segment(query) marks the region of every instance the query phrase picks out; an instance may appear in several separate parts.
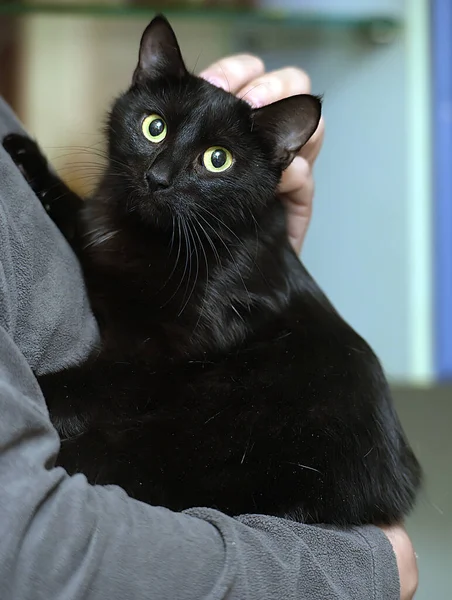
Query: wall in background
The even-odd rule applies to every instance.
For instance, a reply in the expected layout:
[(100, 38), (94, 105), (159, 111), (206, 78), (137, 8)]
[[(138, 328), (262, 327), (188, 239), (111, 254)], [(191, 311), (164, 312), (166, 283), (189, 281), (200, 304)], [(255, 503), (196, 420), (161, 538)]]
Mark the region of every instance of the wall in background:
[(325, 145), (318, 162), (316, 173), (317, 189), (313, 222), (303, 254), (305, 262), (345, 317), (372, 345), (381, 359), (392, 381), (427, 384), (434, 379), (433, 343), (434, 333), (432, 309), (433, 295), (431, 147), (429, 36), (429, 0), (342, 2), (321, 1), (322, 11), (328, 4), (331, 14), (362, 10), (363, 15), (379, 7), (402, 15), (402, 28), (386, 38), (387, 44), (372, 43), (375, 39), (361, 31), (332, 24), (316, 31), (274, 31), (272, 35), (245, 33), (238, 43), (264, 56), (270, 68), (292, 63), (305, 68), (312, 76), (314, 92), (324, 94), (324, 112), (327, 123)]
[(423, 467), (425, 474), (424, 487), (413, 515), (408, 519), (407, 527), (416, 549), (420, 574), (420, 584), (415, 600), (449, 600), (452, 596), (452, 469), (451, 465), (452, 449), (451, 425), (452, 421), (452, 387), (426, 389), (395, 388), (394, 392), (397, 408), (408, 437)]

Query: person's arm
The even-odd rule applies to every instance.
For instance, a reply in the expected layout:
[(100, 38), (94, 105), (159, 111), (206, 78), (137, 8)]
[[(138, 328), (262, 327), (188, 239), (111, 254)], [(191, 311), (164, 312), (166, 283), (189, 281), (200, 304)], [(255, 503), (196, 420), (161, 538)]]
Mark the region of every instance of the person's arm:
[[(341, 532), (331, 528), (307, 526), (273, 518), (253, 515), (234, 520), (209, 509), (194, 509), (182, 515), (134, 501), (117, 487), (90, 486), (82, 475), (70, 477), (62, 469), (53, 467), (59, 443), (32, 371), (45, 372), (79, 360), (96, 341), (96, 328), (85, 297), (79, 268), (71, 252), (8, 157), (0, 149), (0, 506), (2, 513), (0, 537), (0, 577), (3, 597), (13, 600), (65, 598), (91, 600), (141, 599), (264, 598), (399, 598), (399, 588), (396, 562), (388, 538), (376, 528), (370, 527)], [(0, 105), (0, 137), (18, 127), (5, 107)]]
[(407, 532), (404, 527), (397, 525), (395, 526), (387, 526), (381, 527), (392, 545), (396, 557), (399, 574), (400, 584), (400, 594), (401, 600), (412, 600), (417, 590), (419, 577), (416, 553)]

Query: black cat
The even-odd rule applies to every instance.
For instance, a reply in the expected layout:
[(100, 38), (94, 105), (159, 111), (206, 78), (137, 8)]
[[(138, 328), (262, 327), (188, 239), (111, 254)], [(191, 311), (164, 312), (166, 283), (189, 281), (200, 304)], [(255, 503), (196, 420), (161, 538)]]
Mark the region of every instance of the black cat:
[(391, 524), (402, 519), (412, 507), (420, 480), (420, 469), (402, 431), (381, 366), (366, 342), (343, 321), (297, 258), (286, 238), (285, 212), (275, 193), (282, 171), (318, 126), (321, 110), (318, 98), (301, 94), (256, 110), (232, 95), (187, 72), (174, 34), (164, 17), (156, 17), (143, 33), (138, 64), (130, 89), (115, 102), (107, 125), (109, 165), (93, 197), (84, 203), (53, 174), (33, 141), (13, 134), (3, 143), (80, 257), (94, 311), (101, 327), (102, 345), (84, 365), (39, 378), (54, 423), (63, 439), (59, 461), (70, 473), (83, 472), (92, 483), (121, 485), (133, 498), (179, 510), (194, 506), (212, 506), (232, 515), (254, 512), (285, 516), (306, 522)]

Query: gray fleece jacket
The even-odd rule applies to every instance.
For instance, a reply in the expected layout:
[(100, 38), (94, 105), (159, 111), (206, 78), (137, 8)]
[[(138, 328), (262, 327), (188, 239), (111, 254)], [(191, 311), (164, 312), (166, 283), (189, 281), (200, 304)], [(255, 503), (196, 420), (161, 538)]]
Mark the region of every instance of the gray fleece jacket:
[[(69, 477), (63, 469), (53, 467), (60, 441), (50, 422), (46, 407), (33, 373), (45, 373), (84, 359), (99, 334), (88, 304), (78, 264), (71, 251), (8, 156), (0, 146), (0, 599), (7, 600), (258, 600), (399, 599), (399, 584), (395, 558), (386, 536), (375, 527), (354, 528), (346, 532), (327, 527), (309, 526), (253, 514), (234, 519), (202, 507), (178, 514), (132, 500), (117, 486), (90, 486), (83, 475)], [(9, 132), (22, 130), (11, 111), (0, 99), (0, 140)]]

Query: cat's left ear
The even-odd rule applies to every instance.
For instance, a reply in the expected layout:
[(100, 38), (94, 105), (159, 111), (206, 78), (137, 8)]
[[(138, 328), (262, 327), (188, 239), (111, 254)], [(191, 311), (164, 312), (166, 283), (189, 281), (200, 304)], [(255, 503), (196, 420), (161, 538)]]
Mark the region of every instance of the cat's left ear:
[(139, 55), (139, 61), (133, 76), (133, 83), (138, 83), (147, 79), (164, 76), (166, 75), (180, 77), (184, 76), (187, 72), (180, 50), (174, 31), (165, 17), (161, 15), (157, 15), (147, 27), (144, 32), (141, 39)]
[(306, 94), (293, 96), (284, 99), (255, 110), (252, 114), (255, 126), (265, 134), (274, 146), (276, 160), (283, 170), (289, 165), (302, 146), (306, 143), (316, 130), (321, 117), (321, 101), (318, 97)]

